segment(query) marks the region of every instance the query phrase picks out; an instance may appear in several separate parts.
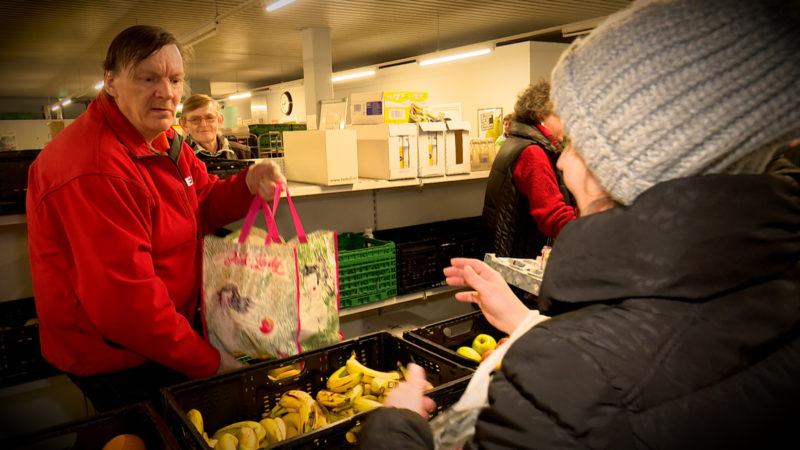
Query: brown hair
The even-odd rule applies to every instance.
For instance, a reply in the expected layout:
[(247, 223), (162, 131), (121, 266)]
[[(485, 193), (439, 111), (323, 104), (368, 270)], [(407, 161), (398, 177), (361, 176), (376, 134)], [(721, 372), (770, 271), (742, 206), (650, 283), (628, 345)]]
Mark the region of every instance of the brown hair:
[(194, 94), (186, 99), (183, 103), (183, 108), (181, 114), (182, 119), (188, 113), (203, 107), (210, 104), (214, 104), (219, 112), (219, 106), (218, 102), (209, 96), (202, 94)]
[(530, 125), (534, 125), (540, 123), (548, 116), (553, 114), (553, 104), (550, 98), (550, 82), (545, 80), (540, 80), (531, 84), (523, 91), (518, 96), (513, 113), (514, 121), (521, 122)]
[(158, 50), (167, 45), (173, 44), (177, 46), (182, 58), (185, 62), (184, 50), (174, 35), (162, 28), (156, 26), (142, 25), (136, 25), (125, 29), (116, 36), (109, 47), (103, 65), (105, 71), (116, 72), (130, 65), (133, 69), (145, 59)]

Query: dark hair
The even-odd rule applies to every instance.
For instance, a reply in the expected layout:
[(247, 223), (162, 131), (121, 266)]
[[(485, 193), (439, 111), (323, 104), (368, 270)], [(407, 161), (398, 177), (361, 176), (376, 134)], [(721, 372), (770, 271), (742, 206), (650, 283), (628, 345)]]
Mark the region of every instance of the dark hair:
[(534, 125), (540, 123), (548, 116), (553, 114), (553, 104), (550, 98), (550, 82), (545, 80), (540, 80), (531, 84), (523, 91), (518, 96), (513, 113), (514, 121), (521, 122), (530, 125)]
[(162, 28), (156, 26), (142, 25), (136, 25), (125, 29), (117, 35), (109, 46), (103, 65), (103, 70), (115, 72), (130, 65), (133, 69), (145, 59), (158, 50), (167, 45), (173, 44), (177, 46), (181, 54), (182, 59), (184, 59), (184, 50), (174, 35)]

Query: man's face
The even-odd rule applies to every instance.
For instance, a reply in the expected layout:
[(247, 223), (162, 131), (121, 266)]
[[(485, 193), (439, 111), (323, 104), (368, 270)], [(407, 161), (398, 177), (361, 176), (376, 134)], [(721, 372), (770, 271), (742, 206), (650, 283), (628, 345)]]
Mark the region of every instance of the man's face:
[(216, 139), (219, 127), (221, 126), (223, 119), (222, 115), (218, 113), (216, 106), (212, 102), (202, 107), (188, 112), (184, 112), (180, 120), (182, 128), (196, 141), (203, 145)]
[(172, 125), (183, 91), (184, 74), (183, 63), (177, 46), (170, 44), (161, 48), (142, 61), (133, 69), (130, 64), (117, 72), (107, 71), (105, 75), (105, 89), (115, 100), (122, 113), (149, 143)]

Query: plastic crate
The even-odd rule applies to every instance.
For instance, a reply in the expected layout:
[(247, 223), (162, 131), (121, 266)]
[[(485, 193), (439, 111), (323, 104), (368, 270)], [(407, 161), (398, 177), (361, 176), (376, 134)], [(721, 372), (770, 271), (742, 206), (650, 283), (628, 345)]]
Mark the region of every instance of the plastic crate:
[(24, 325), (28, 320), (36, 317), (34, 298), (31, 297), (12, 301), (0, 302), (0, 387), (5, 387), (44, 378), (57, 374), (61, 372), (45, 361), (41, 354), (38, 324)]
[(246, 167), (255, 163), (255, 160), (238, 160), (216, 159), (205, 159), (203, 161), (207, 168), (208, 173), (216, 175), (221, 178), (225, 178), (229, 176), (234, 175), (242, 171)]
[(393, 242), (369, 238), (353, 233), (343, 233), (338, 235), (339, 265), (340, 307), (344, 308), (374, 302), (395, 296), (397, 291), (395, 252), (395, 246)]
[(177, 450), (182, 448), (167, 427), (166, 423), (149, 402), (130, 405), (122, 408), (42, 430), (0, 440), (0, 448), (7, 449), (23, 448), (27, 450), (49, 449), (100, 449), (115, 436), (122, 434), (133, 434), (141, 437), (148, 449), (173, 449)]
[(476, 311), (455, 318), (449, 319), (416, 329), (404, 332), (403, 338), (450, 360), (469, 367), (477, 367), (479, 362), (460, 355), (456, 352), (459, 347), (464, 346), (470, 347), (475, 337), (480, 334), (488, 334), (497, 340), (508, 335), (490, 324), (481, 311)]
[(396, 247), (397, 291), (398, 295), (411, 293), (420, 290), (443, 285), (445, 278), (442, 270), (449, 265), (452, 257), (469, 257), (483, 259), (480, 237), (480, 216), (462, 219), (457, 219), (414, 226), (374, 231), (375, 238), (393, 241)]
[[(284, 392), (290, 389), (300, 389), (315, 395), (318, 390), (325, 387), (328, 376), (344, 364), (354, 351), (359, 361), (372, 368), (385, 371), (396, 369), (398, 362), (404, 365), (412, 361), (425, 368), (428, 379), (435, 387), (427, 394), (437, 402), (437, 412), (449, 406), (457, 400), (466, 387), (473, 372), (470, 368), (453, 362), (419, 346), (384, 332), (378, 332), (277, 361), (264, 362), (232, 373), (219, 375), (203, 380), (196, 380), (162, 389), (166, 407), (165, 419), (184, 449), (208, 449), (205, 441), (186, 417), (186, 412), (193, 408), (201, 412), (207, 432), (211, 434), (222, 426), (243, 420), (259, 420), (275, 406)], [(367, 411), (311, 432), (305, 433), (273, 445), (268, 448), (353, 448), (345, 439), (345, 433), (368, 415)], [(267, 376), (270, 370), (290, 364), (304, 367), (299, 375), (282, 380), (272, 380)]]
[(25, 212), (25, 201), (27, 189), (28, 169), (41, 150), (13, 150), (11, 151), (0, 151), (0, 214), (17, 214)]

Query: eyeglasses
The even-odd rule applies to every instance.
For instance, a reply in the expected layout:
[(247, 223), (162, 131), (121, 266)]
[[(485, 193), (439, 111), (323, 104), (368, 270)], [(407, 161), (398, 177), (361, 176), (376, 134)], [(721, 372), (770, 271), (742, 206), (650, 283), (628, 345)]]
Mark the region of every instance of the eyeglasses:
[(193, 125), (199, 125), (202, 123), (213, 123), (217, 120), (217, 116), (211, 115), (207, 115), (203, 116), (197, 116), (191, 117), (186, 119), (186, 121)]

